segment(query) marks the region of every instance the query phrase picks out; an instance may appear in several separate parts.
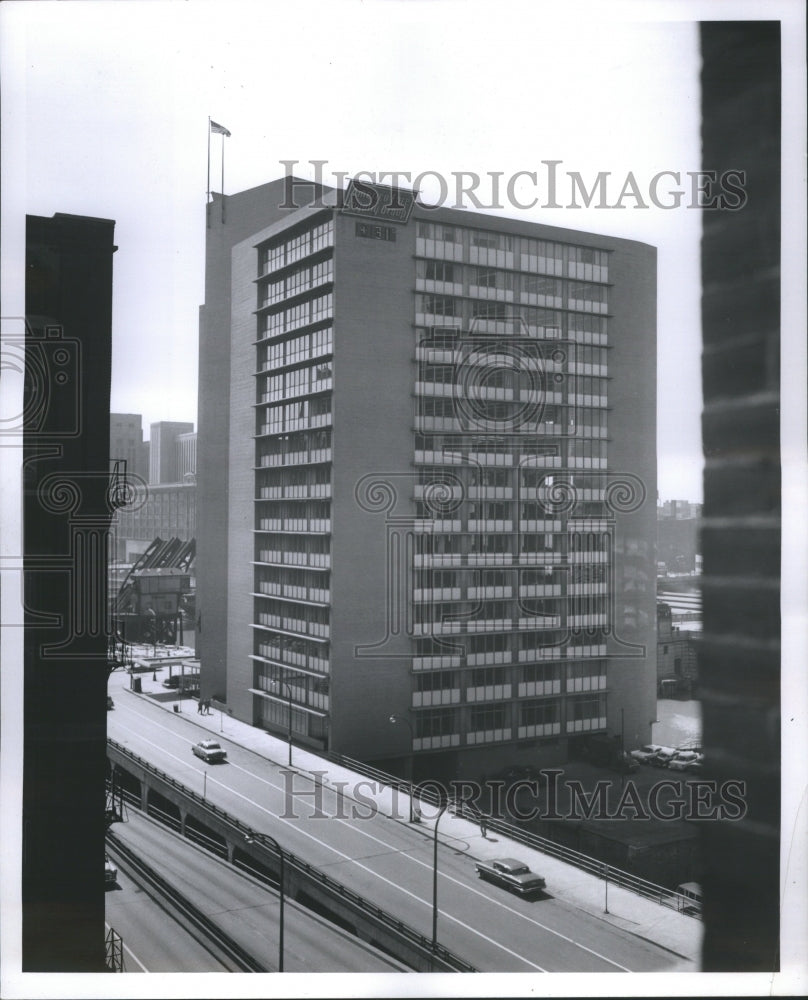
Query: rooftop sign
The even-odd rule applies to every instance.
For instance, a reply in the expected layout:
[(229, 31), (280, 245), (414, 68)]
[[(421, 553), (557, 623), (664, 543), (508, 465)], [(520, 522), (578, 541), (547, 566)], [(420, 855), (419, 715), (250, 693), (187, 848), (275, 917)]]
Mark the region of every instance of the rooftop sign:
[(342, 208), (343, 213), (386, 222), (406, 224), (409, 220), (415, 200), (415, 192), (401, 188), (351, 179), (343, 197)]

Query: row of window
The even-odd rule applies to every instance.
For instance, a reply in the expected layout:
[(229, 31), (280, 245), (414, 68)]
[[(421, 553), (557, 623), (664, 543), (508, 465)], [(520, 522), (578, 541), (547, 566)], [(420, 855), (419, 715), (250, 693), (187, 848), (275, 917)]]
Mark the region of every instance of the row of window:
[(584, 247), (487, 230), (470, 229), (418, 220), (416, 232), (416, 238), (454, 244), (468, 248), (483, 248), (531, 256), (566, 264), (568, 268), (591, 267), (606, 269), (608, 265), (608, 252), (594, 248)]
[(259, 411), (258, 418), (259, 422), (257, 430), (258, 434), (272, 434), (324, 426), (331, 424), (331, 398), (327, 395), (300, 400), (290, 403), (267, 407), (263, 414)]
[[(560, 270), (546, 274), (524, 273), (487, 266), (471, 266), (443, 260), (416, 260), (416, 289), (426, 292), (442, 292), (473, 297), (493, 298), (511, 301), (520, 298), (533, 304), (563, 308), (566, 300), (580, 300), (589, 298), (592, 288), (600, 287), (604, 295), (594, 301), (607, 302), (607, 288), (590, 282), (582, 283), (569, 277), (563, 278), (555, 276)], [(587, 294), (580, 294), (583, 289)]]
[(331, 389), (333, 384), (333, 366), (331, 362), (325, 362), (302, 368), (293, 369), (284, 373), (274, 374), (266, 376), (260, 402), (271, 402), (323, 391)]
[(559, 664), (536, 664), (522, 665), (509, 669), (488, 666), (463, 670), (438, 670), (413, 674), (414, 690), (421, 693), (456, 688), (463, 686), (474, 687), (500, 686), (505, 682), (516, 683), (547, 684), (550, 689), (558, 682), (560, 687), (566, 667), (565, 690), (580, 692), (585, 681), (589, 682), (589, 690), (595, 691), (605, 689), (606, 681), (606, 665), (601, 660), (581, 663)]
[(285, 277), (259, 288), (259, 307), (265, 307), (300, 294), (325, 283), (333, 281), (333, 258), (318, 262), (310, 267), (305, 267), (290, 273)]
[(333, 349), (333, 330), (331, 326), (298, 336), (287, 340), (274, 342), (260, 346), (258, 352), (258, 370), (273, 370), (332, 353)]
[(259, 332), (260, 338), (273, 338), (304, 326), (322, 322), (333, 317), (333, 291), (297, 304), (286, 309), (282, 309), (262, 316), (259, 321)]
[[(456, 655), (466, 655), (523, 650), (528, 651), (539, 645), (549, 650), (555, 648), (566, 650), (572, 648), (570, 644), (570, 632), (566, 629), (544, 631), (540, 634), (518, 632), (504, 633), (489, 633), (455, 636), (439, 642), (429, 637), (416, 637), (414, 641), (416, 657), (427, 657), (446, 654), (448, 649)], [(587, 633), (587, 643), (596, 648), (605, 647), (607, 635), (602, 628), (595, 627)], [(574, 658), (588, 657), (596, 654), (588, 651)]]
[(302, 233), (298, 233), (280, 242), (271, 243), (259, 249), (260, 273), (267, 274), (334, 245), (334, 222), (332, 217), (328, 220)]
[[(509, 729), (515, 712), (511, 703), (499, 704), (472, 705), (466, 708), (441, 708), (420, 710), (415, 716), (414, 736), (419, 739), (455, 734), (462, 731), (473, 732)], [(563, 705), (567, 723), (603, 718), (606, 714), (606, 694), (578, 696), (564, 700), (522, 700), (516, 703), (516, 715), (519, 726), (543, 725), (561, 722)], [(461, 722), (465, 715), (465, 725)]]

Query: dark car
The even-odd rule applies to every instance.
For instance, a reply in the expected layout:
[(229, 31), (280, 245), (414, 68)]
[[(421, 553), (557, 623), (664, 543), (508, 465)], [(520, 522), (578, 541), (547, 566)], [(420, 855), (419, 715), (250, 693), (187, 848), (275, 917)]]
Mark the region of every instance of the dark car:
[(513, 858), (501, 858), (488, 861), (481, 861), (476, 864), (476, 869), (480, 878), (502, 886), (521, 895), (527, 895), (544, 889), (546, 884), (545, 879), (541, 876), (532, 872), (525, 863)]
[(106, 701), (106, 706), (108, 711), (113, 710), (115, 706), (114, 701), (112, 697), (108, 695)]
[(203, 740), (192, 747), (193, 753), (208, 763), (224, 762), (227, 756), (226, 752), (219, 743), (213, 740)]

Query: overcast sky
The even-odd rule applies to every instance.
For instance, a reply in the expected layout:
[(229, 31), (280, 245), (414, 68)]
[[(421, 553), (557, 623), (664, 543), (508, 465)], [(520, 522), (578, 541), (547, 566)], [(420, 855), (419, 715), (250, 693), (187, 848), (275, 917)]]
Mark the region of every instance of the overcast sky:
[[(225, 145), (225, 193), (233, 193), (282, 175), (281, 160), (299, 160), (298, 174), (312, 176), (311, 159), (327, 160), (332, 170), (478, 172), (542, 171), (542, 160), (561, 160), (560, 171), (578, 171), (589, 187), (600, 171), (611, 171), (613, 203), (630, 171), (647, 201), (649, 181), (659, 171), (691, 172), (700, 169), (698, 30), (687, 3), (561, 4), (543, 2), (483, 4), (456, 0), (348, 0), (302, 4), (140, 1), (3, 3), (5, 43), (4, 136), (13, 138), (25, 157), (18, 203), (29, 214), (71, 213), (115, 219), (112, 411), (142, 413), (146, 429), (153, 420), (196, 420), (197, 310), (202, 301), (208, 115), (232, 131)], [(630, 197), (618, 209), (520, 209), (511, 203), (496, 213), (636, 239), (658, 246), (659, 488), (661, 498), (701, 498), (699, 260), (700, 217), (688, 194), (678, 209), (638, 208)], [(219, 136), (213, 136), (212, 188), (220, 189)]]

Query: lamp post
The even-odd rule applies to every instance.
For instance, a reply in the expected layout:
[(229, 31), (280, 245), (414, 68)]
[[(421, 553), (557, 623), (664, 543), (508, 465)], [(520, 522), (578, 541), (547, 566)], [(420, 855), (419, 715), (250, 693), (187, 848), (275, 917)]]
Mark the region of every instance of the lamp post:
[(414, 818), (413, 801), (414, 797), (413, 780), (413, 754), (412, 747), (414, 739), (414, 734), (412, 726), (407, 718), (393, 713), (389, 718), (389, 722), (393, 724), (402, 723), (406, 725), (410, 734), (410, 751), (408, 757), (409, 793), (409, 823), (414, 822)]
[[(262, 839), (269, 840), (275, 848), (279, 858), (279, 945), (278, 972), (284, 972), (284, 900), (285, 868), (284, 853), (278, 842), (271, 835), (265, 834), (261, 834)], [(249, 844), (254, 843), (254, 838), (249, 835), (245, 835), (245, 841)]]
[(292, 706), (293, 700), (291, 687), (287, 682), (279, 680), (274, 680), (275, 684), (286, 689), (288, 700), (288, 766), (292, 767)]
[(440, 808), (436, 817), (433, 835), (433, 914), (432, 937), (432, 946), (433, 960), (437, 945), (437, 924), (438, 914), (437, 891), (437, 859), (438, 837), (438, 828), (439, 822), (443, 814), (449, 805), (448, 799)]

